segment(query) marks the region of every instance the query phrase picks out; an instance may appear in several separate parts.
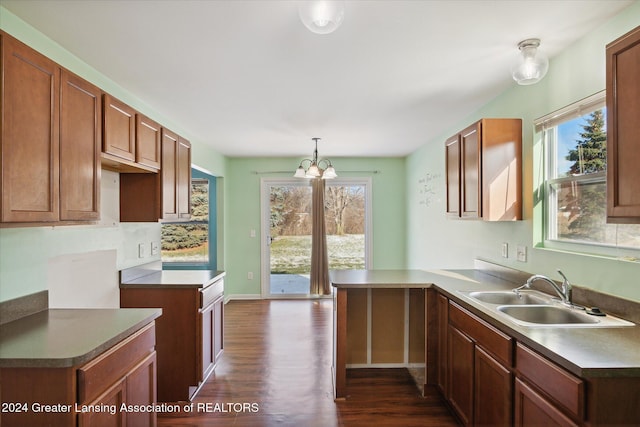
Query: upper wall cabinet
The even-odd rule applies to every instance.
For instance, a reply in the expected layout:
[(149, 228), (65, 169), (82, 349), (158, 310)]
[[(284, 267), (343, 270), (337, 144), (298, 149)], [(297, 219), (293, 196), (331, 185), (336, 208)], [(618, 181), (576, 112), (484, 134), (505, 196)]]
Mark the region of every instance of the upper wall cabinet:
[(55, 63), (7, 34), (0, 32), (2, 48), (2, 65), (1, 114), (2, 126), (0, 143), (2, 163), (0, 178), (2, 191), (1, 204), (1, 223), (50, 223), (62, 221), (74, 221), (97, 220), (99, 215), (99, 182), (100, 176), (98, 151), (101, 144), (100, 121), (100, 91), (94, 86), (64, 70)]
[(481, 219), (487, 221), (509, 221), (522, 219), (522, 119), (482, 119), (445, 141), (446, 163), (446, 210), (448, 217)]
[(640, 142), (640, 26), (608, 45), (606, 49), (606, 96), (607, 118), (607, 223), (640, 223)]
[(120, 221), (125, 222), (154, 222), (160, 220), (190, 220), (191, 157), (191, 146), (189, 141), (170, 131), (163, 128), (161, 135), (161, 171), (157, 174), (131, 173), (120, 175)]
[(107, 169), (124, 173), (156, 173), (160, 168), (160, 125), (141, 114), (131, 107), (110, 95), (104, 94), (104, 120), (102, 158), (102, 164)]
[(161, 164), (161, 126), (144, 115), (137, 113), (136, 116), (136, 162), (143, 165), (160, 170)]
[(64, 69), (61, 76), (60, 127), (60, 220), (98, 220), (100, 215), (99, 209), (100, 193), (100, 158), (102, 135), (101, 128), (102, 106), (100, 89)]

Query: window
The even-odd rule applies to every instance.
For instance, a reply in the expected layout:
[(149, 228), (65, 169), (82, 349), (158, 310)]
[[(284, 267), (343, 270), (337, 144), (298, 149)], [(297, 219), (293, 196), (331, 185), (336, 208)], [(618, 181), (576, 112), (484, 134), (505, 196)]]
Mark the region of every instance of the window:
[[(629, 249), (637, 254), (634, 250), (640, 248), (640, 225), (619, 225), (606, 223), (606, 113), (604, 91), (542, 118), (536, 121), (536, 130), (543, 133), (546, 172), (544, 185), (545, 221), (545, 247), (569, 248), (557, 245), (581, 245), (578, 250), (603, 254), (611, 254), (611, 248), (619, 249)], [(591, 246), (591, 250), (584, 248)]]
[(189, 221), (171, 222), (163, 222), (162, 229), (162, 244), (161, 257), (164, 269), (216, 269), (216, 237), (215, 229), (216, 225), (215, 206), (215, 177), (207, 175), (193, 168), (191, 186), (191, 217)]

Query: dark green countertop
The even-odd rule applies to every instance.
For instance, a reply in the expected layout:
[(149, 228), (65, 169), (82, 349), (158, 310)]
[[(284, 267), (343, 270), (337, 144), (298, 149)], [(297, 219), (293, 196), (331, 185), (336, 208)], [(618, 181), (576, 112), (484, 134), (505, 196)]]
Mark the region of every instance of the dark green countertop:
[(61, 368), (82, 365), (151, 322), (162, 314), (162, 309), (49, 309), (19, 319), (0, 326), (0, 368), (32, 367)]

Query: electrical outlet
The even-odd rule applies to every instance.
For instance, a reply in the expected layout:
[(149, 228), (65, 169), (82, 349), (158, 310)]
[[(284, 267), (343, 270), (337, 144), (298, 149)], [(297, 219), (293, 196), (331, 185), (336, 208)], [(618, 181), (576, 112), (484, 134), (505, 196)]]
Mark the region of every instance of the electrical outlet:
[(158, 255), (159, 251), (159, 246), (158, 242), (151, 242), (151, 255)]
[(256, 236), (256, 231), (255, 229), (251, 229), (250, 232), (250, 236), (251, 238), (255, 238)]
[(503, 241), (501, 248), (501, 254), (503, 258), (508, 258), (508, 243), (504, 242)]
[(521, 262), (526, 262), (527, 260), (527, 247), (523, 245), (518, 245), (517, 248), (517, 260)]
[(253, 280), (254, 277), (253, 272), (248, 272), (247, 275), (247, 279), (249, 280)]
[(145, 247), (144, 243), (139, 243), (138, 248), (138, 257), (140, 258), (144, 258), (145, 256)]

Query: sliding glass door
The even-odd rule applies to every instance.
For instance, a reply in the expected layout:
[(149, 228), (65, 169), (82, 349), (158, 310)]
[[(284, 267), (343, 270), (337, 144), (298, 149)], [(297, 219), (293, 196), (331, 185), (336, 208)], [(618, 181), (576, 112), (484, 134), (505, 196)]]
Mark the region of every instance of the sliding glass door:
[[(306, 298), (310, 296), (311, 224), (312, 207), (311, 196), (311, 187), (308, 180), (262, 178), (262, 240), (263, 246), (261, 284), (263, 298)], [(327, 182), (325, 197), (325, 213), (328, 253), (330, 269), (362, 269), (368, 266), (370, 235), (368, 231), (370, 222), (370, 180), (332, 180)]]

